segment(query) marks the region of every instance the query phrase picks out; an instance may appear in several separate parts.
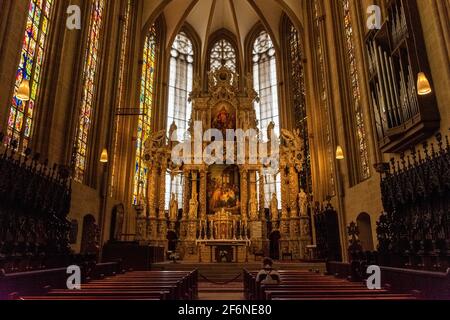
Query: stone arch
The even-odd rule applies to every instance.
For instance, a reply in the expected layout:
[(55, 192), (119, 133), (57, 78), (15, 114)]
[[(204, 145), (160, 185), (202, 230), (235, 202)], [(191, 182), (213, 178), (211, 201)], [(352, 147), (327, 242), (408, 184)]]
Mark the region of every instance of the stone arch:
[(356, 221), (357, 221), (357, 225), (359, 230), (359, 239), (362, 247), (364, 251), (373, 251), (374, 247), (372, 231), (371, 219), (370, 215), (364, 212), (359, 214)]
[(80, 252), (83, 254), (94, 254), (98, 255), (99, 251), (99, 227), (94, 216), (92, 214), (88, 214), (84, 216), (83, 221), (82, 231), (81, 248)]

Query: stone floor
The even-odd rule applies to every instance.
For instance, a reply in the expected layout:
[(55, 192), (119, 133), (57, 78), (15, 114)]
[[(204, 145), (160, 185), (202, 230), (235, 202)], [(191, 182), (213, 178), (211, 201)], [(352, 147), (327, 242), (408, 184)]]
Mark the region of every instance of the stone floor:
[(244, 300), (243, 287), (243, 282), (233, 282), (226, 284), (222, 285), (214, 284), (206, 282), (199, 282), (199, 300), (207, 300), (211, 301), (218, 300)]
[[(180, 262), (176, 263), (168, 262), (154, 264), (150, 267), (154, 270), (192, 270), (197, 269), (199, 273), (199, 300), (244, 300), (243, 283), (243, 269), (252, 270), (259, 270), (261, 267), (261, 262), (240, 263), (202, 263)], [(325, 264), (316, 262), (282, 261), (275, 261), (274, 268), (280, 270), (317, 270), (321, 272), (325, 271)]]

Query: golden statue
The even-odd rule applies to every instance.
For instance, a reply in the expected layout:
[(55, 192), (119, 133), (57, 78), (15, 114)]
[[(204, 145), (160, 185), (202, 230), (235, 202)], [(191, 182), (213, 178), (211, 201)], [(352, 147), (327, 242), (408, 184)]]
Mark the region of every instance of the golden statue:
[(279, 216), (278, 205), (278, 201), (275, 193), (272, 193), (272, 197), (270, 205), (270, 212), (272, 217), (272, 221), (276, 221), (279, 219), (278, 214)]
[(169, 212), (169, 217), (171, 221), (176, 221), (178, 216), (178, 202), (176, 198), (174, 193), (172, 193), (170, 201)]

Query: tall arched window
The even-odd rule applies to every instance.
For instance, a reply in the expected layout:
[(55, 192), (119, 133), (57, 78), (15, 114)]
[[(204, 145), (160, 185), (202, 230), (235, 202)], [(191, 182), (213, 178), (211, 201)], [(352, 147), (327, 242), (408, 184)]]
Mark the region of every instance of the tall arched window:
[[(125, 93), (126, 91), (125, 80), (127, 68), (127, 63), (128, 53), (127, 55), (129, 41), (130, 37), (130, 26), (132, 6), (132, 0), (127, 0), (126, 4), (123, 10), (123, 22), (121, 33), (120, 61), (119, 68), (119, 74), (117, 86), (117, 110), (124, 108), (125, 102)], [(119, 121), (120, 117), (116, 116), (114, 127), (113, 154), (112, 170), (111, 185), (111, 192), (113, 193), (115, 189), (117, 176), (118, 147), (119, 139)]]
[(26, 102), (18, 99), (14, 95), (10, 109), (7, 134), (7, 143), (14, 139), (18, 142), (19, 150), (23, 150), (27, 148), (32, 132), (36, 103), (39, 93), (41, 81), (42, 70), (46, 57), (46, 52), (49, 29), (52, 22), (54, 0), (30, 0), (25, 32), (21, 52), (21, 58), (16, 75), (15, 90), (16, 92), (23, 80), (29, 80), (30, 86), (30, 100)]
[[(169, 86), (168, 109), (168, 118), (167, 127), (170, 128), (171, 124), (176, 123), (178, 130), (178, 140), (183, 141), (185, 137), (184, 135), (188, 128), (192, 110), (188, 97), (193, 88), (194, 58), (194, 50), (192, 42), (184, 32), (180, 32), (176, 37), (172, 46), (170, 54), (170, 67)], [(183, 205), (182, 200), (182, 175), (175, 176), (173, 179), (167, 174), (166, 181), (166, 206), (168, 205), (171, 193), (173, 193), (178, 196), (178, 203), (181, 208)]]
[(301, 184), (306, 191), (310, 191), (312, 188), (311, 173), (311, 160), (308, 129), (308, 118), (306, 104), (306, 98), (305, 77), (303, 65), (303, 58), (304, 56), (302, 40), (300, 39), (300, 35), (295, 27), (289, 19), (290, 18), (285, 17), (285, 47), (287, 50), (287, 61), (290, 93), (295, 119), (295, 125), (300, 130), (303, 140), (304, 157), (303, 162), (303, 170), (300, 178)]
[(192, 91), (193, 83), (194, 61), (194, 52), (192, 42), (184, 32), (180, 32), (176, 37), (171, 49), (170, 56), (169, 96), (168, 99), (168, 120), (167, 127), (170, 128), (170, 126), (174, 121), (177, 126), (179, 134), (178, 139), (181, 141), (185, 139), (183, 133), (187, 131), (192, 109), (191, 103), (188, 100), (189, 93)]
[(133, 196), (133, 204), (138, 204), (140, 197), (144, 194), (147, 189), (148, 166), (146, 164), (144, 160), (144, 143), (149, 138), (151, 131), (151, 120), (154, 100), (155, 70), (156, 65), (157, 37), (157, 31), (155, 25), (152, 25), (145, 40), (143, 56), (140, 96), (140, 114), (138, 122), (136, 149)]
[(349, 68), (350, 81), (352, 98), (353, 102), (352, 111), (354, 118), (354, 128), (356, 140), (358, 145), (356, 146), (358, 153), (357, 159), (359, 159), (359, 166), (360, 170), (359, 175), (359, 180), (364, 180), (370, 177), (370, 166), (368, 152), (367, 136), (364, 121), (364, 115), (361, 106), (361, 99), (360, 82), (358, 74), (356, 59), (356, 50), (354, 44), (355, 39), (354, 38), (353, 24), (349, 0), (341, 0), (343, 11), (344, 35), (344, 39), (346, 47), (345, 55), (346, 55)]
[(237, 65), (237, 61), (236, 52), (234, 48), (231, 43), (224, 39), (221, 39), (214, 44), (210, 52), (210, 70), (216, 70), (222, 67), (222, 65), (228, 68), (234, 72), (236, 72)]
[(93, 119), (94, 109), (94, 98), (96, 93), (97, 81), (97, 73), (99, 65), (100, 43), (100, 36), (102, 29), (104, 17), (105, 0), (93, 0), (91, 7), (88, 35), (88, 42), (85, 54), (84, 64), (82, 78), (83, 76), (82, 94), (80, 112), (75, 144), (76, 151), (75, 174), (75, 180), (81, 182), (84, 180), (87, 164), (88, 142)]
[(327, 165), (327, 175), (329, 183), (328, 189), (328, 193), (330, 196), (334, 196), (336, 191), (335, 190), (334, 165), (335, 157), (332, 136), (332, 130), (330, 120), (330, 114), (327, 84), (326, 69), (326, 54), (322, 39), (323, 35), (324, 21), (321, 17), (321, 5), (320, 0), (314, 0), (312, 6), (314, 15), (313, 32), (313, 38), (315, 41), (316, 68), (317, 72), (317, 89), (318, 87), (317, 93), (318, 99), (320, 103), (320, 107), (323, 111), (324, 117), (323, 124), (325, 137)]
[[(263, 140), (267, 140), (267, 127), (272, 122), (275, 124), (274, 131), (279, 137), (280, 132), (279, 119), (278, 92), (277, 79), (277, 66), (274, 46), (269, 34), (265, 31), (261, 31), (257, 37), (253, 45), (253, 69), (254, 87), (259, 96), (259, 102), (255, 102), (256, 115)], [(273, 176), (271, 173), (264, 176), (265, 188), (264, 192), (265, 196), (265, 206), (268, 207), (273, 193), (277, 194), (277, 198), (281, 199), (281, 184), (280, 175)], [(279, 201), (280, 206), (282, 201)]]

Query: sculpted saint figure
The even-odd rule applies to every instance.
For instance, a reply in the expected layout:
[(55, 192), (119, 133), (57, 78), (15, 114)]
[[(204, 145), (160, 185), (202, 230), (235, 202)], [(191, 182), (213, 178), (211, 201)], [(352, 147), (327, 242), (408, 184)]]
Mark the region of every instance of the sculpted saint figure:
[(272, 217), (272, 221), (277, 221), (279, 217), (278, 205), (278, 201), (275, 193), (273, 193), (272, 196), (270, 204), (270, 212)]
[(177, 131), (177, 126), (175, 122), (176, 121), (173, 121), (169, 129), (169, 141), (171, 141), (173, 134), (173, 133)]
[(249, 201), (249, 213), (252, 220), (257, 220), (258, 218), (258, 213), (257, 202), (254, 195), (252, 195)]
[(169, 212), (169, 216), (171, 221), (173, 221), (177, 220), (178, 214), (178, 202), (176, 198), (174, 193), (172, 193), (170, 201)]
[(267, 138), (268, 138), (270, 142), (273, 136), (275, 125), (276, 124), (272, 121), (271, 121), (267, 128)]
[(307, 196), (302, 187), (302, 189), (300, 189), (300, 192), (298, 196), (298, 204), (300, 212), (300, 215), (305, 216), (307, 215), (308, 198)]
[(192, 219), (197, 219), (198, 207), (198, 201), (194, 198), (192, 198), (189, 202), (189, 218)]

